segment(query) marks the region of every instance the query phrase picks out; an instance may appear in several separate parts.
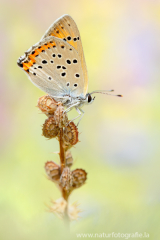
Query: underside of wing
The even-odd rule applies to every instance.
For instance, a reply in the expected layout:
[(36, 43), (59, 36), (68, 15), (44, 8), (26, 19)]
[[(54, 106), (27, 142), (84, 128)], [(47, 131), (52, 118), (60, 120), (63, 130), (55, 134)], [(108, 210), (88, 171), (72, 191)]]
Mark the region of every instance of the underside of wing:
[(20, 57), (17, 62), (18, 66), (22, 68), (28, 75), (31, 81), (38, 87), (50, 95), (54, 97), (55, 96), (59, 97), (62, 96), (71, 95), (73, 98), (78, 96), (85, 97), (85, 92), (83, 91), (84, 87), (84, 80), (83, 73), (80, 62), (80, 58), (75, 48), (63, 40), (53, 36), (51, 36), (43, 39), (32, 47), (27, 51), (26, 51), (24, 56)]
[(79, 31), (77, 26), (74, 20), (68, 15), (64, 15), (51, 25), (50, 27), (47, 31), (42, 38), (43, 39), (49, 36), (54, 36), (58, 38), (60, 38), (67, 42), (76, 49), (80, 58), (81, 64), (82, 69), (84, 78), (84, 91), (86, 95), (88, 88), (88, 78), (87, 69), (84, 56), (81, 39)]

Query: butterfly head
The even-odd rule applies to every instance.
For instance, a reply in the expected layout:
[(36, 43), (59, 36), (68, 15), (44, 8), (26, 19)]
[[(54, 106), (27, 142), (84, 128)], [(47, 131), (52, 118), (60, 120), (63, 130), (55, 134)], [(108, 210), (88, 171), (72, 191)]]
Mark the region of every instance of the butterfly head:
[(90, 104), (93, 103), (93, 102), (95, 98), (95, 95), (93, 98), (89, 92), (86, 96), (86, 104)]
[(98, 89), (98, 91), (94, 91), (90, 93), (87, 93), (85, 99), (83, 100), (83, 104), (89, 104), (93, 103), (94, 99), (95, 101), (95, 97), (96, 96), (92, 97), (92, 94), (98, 93), (110, 95), (120, 97), (122, 97), (122, 95), (114, 95), (107, 92), (112, 92), (115, 90), (103, 90), (105, 91), (101, 90), (99, 91)]
[(95, 98), (96, 97), (92, 97), (90, 93), (87, 93), (85, 97), (86, 98), (78, 98), (79, 106), (80, 107), (84, 106), (82, 105), (87, 105), (93, 103), (93, 102)]

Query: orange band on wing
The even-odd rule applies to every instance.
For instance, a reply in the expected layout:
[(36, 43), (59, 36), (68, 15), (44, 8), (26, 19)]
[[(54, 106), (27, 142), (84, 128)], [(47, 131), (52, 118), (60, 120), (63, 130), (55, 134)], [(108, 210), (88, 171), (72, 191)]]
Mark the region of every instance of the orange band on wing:
[(39, 46), (41, 47), (38, 47), (37, 51), (40, 52), (45, 51), (45, 48), (43, 46)]
[(30, 61), (31, 62), (25, 63), (23, 63), (23, 69), (26, 71), (34, 64)]
[(22, 63), (23, 65), (23, 69), (27, 72), (29, 73), (29, 70), (31, 66), (33, 66), (34, 63), (36, 63), (36, 59), (35, 59), (41, 52), (45, 52), (46, 49), (56, 46), (55, 42), (51, 41), (51, 42), (45, 44), (32, 51), (30, 55), (28, 55), (28, 57), (29, 61), (26, 61)]
[(39, 55), (39, 52), (36, 50), (34, 50), (30, 56), (35, 57)]
[(30, 61), (32, 64), (32, 66), (34, 62), (35, 63), (36, 62), (34, 57), (32, 56), (34, 55), (30, 55), (28, 56), (31, 61)]

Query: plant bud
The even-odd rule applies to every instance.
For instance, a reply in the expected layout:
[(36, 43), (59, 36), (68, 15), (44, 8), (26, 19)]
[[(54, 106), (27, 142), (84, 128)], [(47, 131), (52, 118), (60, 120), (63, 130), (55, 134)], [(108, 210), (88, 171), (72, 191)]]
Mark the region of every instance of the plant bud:
[(73, 163), (73, 160), (70, 150), (67, 150), (65, 153), (66, 161), (66, 165), (69, 167), (71, 167)]
[(68, 191), (72, 186), (72, 179), (73, 181), (72, 173), (68, 167), (65, 167), (63, 170), (63, 171), (60, 178), (61, 185), (64, 189)]
[(73, 180), (72, 187), (74, 188), (78, 188), (82, 186), (85, 182), (87, 178), (87, 174), (85, 170), (81, 169), (74, 169), (76, 170), (72, 171)]
[(45, 169), (48, 176), (50, 180), (54, 181), (58, 181), (60, 178), (60, 166), (53, 162), (53, 161), (49, 161), (45, 163)]
[(50, 118), (46, 119), (44, 125), (43, 123), (42, 133), (44, 137), (45, 135), (45, 137), (50, 139), (55, 137), (57, 136), (59, 132), (59, 128), (56, 124), (54, 117), (48, 117)]
[(38, 105), (37, 105), (39, 109), (47, 115), (53, 115), (58, 106), (58, 103), (54, 100), (55, 99), (47, 95), (43, 96), (38, 99)]
[(64, 111), (64, 107), (62, 106), (62, 102), (61, 104), (59, 101), (58, 106), (55, 112), (54, 111), (54, 116), (57, 127), (58, 125), (60, 129), (61, 128), (67, 125), (65, 124), (68, 122), (68, 118), (66, 113)]
[(66, 146), (70, 146), (71, 144), (71, 146), (76, 144), (79, 140), (78, 139), (78, 130), (75, 124), (73, 123), (75, 122), (71, 122), (65, 127), (64, 132), (64, 141)]

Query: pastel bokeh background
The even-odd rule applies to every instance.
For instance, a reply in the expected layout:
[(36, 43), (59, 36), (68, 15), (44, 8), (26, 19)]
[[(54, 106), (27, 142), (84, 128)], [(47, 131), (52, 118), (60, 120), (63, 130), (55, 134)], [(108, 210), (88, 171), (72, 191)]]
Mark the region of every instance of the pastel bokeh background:
[[(76, 233), (106, 233), (115, 232), (128, 233), (137, 232), (141, 233), (146, 232), (150, 234), (150, 239), (155, 240), (159, 239), (160, 201), (160, 98), (159, 90), (160, 84), (160, 0), (154, 0), (66, 0), (44, 0), (13, 0), (1, 0), (0, 15), (1, 36), (0, 40), (1, 52), (0, 56), (1, 70), (0, 92), (1, 134), (0, 145), (1, 149), (0, 172), (0, 239), (6, 240), (51, 239), (68, 239), (63, 229), (63, 222), (51, 213), (46, 212), (45, 204), (49, 204), (50, 200), (59, 198), (60, 194), (54, 184), (46, 179), (44, 168), (44, 163), (48, 160), (58, 161), (58, 157), (53, 152), (58, 151), (58, 145), (56, 140), (47, 141), (41, 134), (41, 126), (46, 118), (36, 109), (37, 99), (45, 94), (30, 83), (26, 75), (16, 64), (18, 57), (39, 40), (49, 26), (63, 14), (70, 14), (76, 22), (80, 31), (89, 75), (89, 91), (100, 89), (115, 89), (117, 94), (123, 94), (124, 98), (119, 98), (102, 95), (96, 95), (96, 99), (93, 105), (84, 107), (85, 115), (79, 126), (80, 136), (80, 142), (72, 151), (75, 163), (71, 169), (82, 168), (88, 172), (87, 184), (71, 194), (70, 202), (78, 201), (83, 212), (79, 213), (81, 217), (77, 222), (72, 222), (70, 239), (77, 239)], [(76, 112), (73, 110), (69, 117), (75, 116)]]

